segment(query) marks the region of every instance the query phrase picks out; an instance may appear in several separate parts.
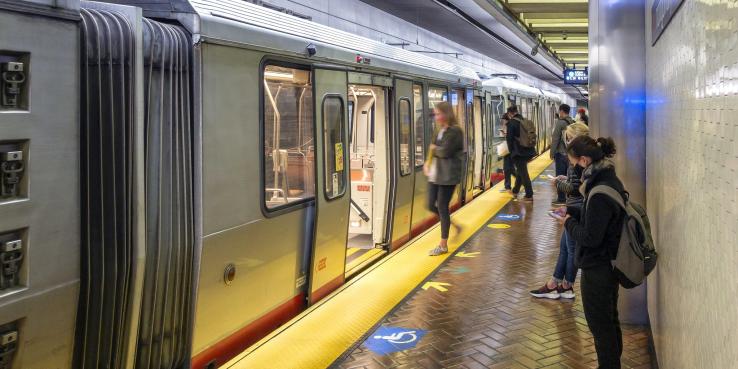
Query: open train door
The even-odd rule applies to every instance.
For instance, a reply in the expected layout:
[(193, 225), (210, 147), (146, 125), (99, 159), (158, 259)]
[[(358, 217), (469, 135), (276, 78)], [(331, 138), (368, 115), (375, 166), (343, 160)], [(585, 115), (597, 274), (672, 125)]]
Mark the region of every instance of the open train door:
[(350, 201), (347, 152), (348, 133), (347, 116), (347, 72), (343, 70), (323, 69), (315, 69), (313, 74), (315, 103), (315, 123), (316, 127), (315, 146), (316, 216), (312, 250), (308, 302), (312, 304), (329, 294), (344, 282), (345, 263)]
[(396, 78), (394, 84), (392, 125), (392, 146), (391, 173), (393, 188), (393, 210), (390, 249), (395, 249), (410, 239), (411, 221), (414, 187), (414, 168), (412, 138), (413, 93), (413, 81)]

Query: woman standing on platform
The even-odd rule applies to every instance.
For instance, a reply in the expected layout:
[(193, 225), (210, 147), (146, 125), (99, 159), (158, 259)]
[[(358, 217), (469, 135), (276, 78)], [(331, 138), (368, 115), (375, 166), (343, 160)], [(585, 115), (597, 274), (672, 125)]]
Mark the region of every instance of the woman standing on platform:
[[(575, 248), (575, 241), (564, 229), (560, 242), (560, 251), (553, 275), (546, 284), (536, 290), (530, 291), (531, 295), (538, 298), (558, 299), (562, 298), (571, 299), (575, 297), (573, 287), (578, 269), (574, 264)], [(579, 191), (582, 174), (585, 168), (570, 162), (566, 176), (559, 176), (552, 179), (557, 189), (566, 195), (566, 206), (555, 209), (554, 213), (561, 217), (565, 216), (569, 207), (581, 208), (583, 204), (583, 196)], [(576, 137), (589, 135), (589, 129), (587, 125), (577, 122), (566, 127), (564, 140), (567, 145)]]
[(624, 186), (617, 176), (613, 164), (609, 159), (617, 152), (612, 138), (600, 138), (596, 139), (586, 136), (576, 137), (568, 146), (567, 151), (570, 162), (584, 168), (581, 191), (584, 196), (584, 206), (580, 209), (568, 207), (566, 216), (562, 221), (568, 234), (576, 241), (575, 263), (582, 269), (581, 285), (582, 301), (586, 320), (593, 336), (600, 369), (620, 368), (620, 357), (622, 353), (622, 334), (619, 322), (617, 306), (619, 284), (610, 261), (616, 257), (623, 221), (623, 212), (618, 204), (606, 195), (598, 193), (590, 198), (589, 193), (595, 186), (604, 185), (612, 187), (626, 199)]
[[(429, 146), (429, 157), (424, 166), (424, 172), (428, 178), (429, 185), (428, 208), (439, 216), (441, 225), (441, 239), (438, 246), (431, 250), (429, 254), (435, 256), (447, 253), (448, 249), (447, 244), (451, 222), (449, 205), (456, 185), (461, 181), (463, 146), (463, 132), (459, 127), (451, 105), (444, 101), (435, 105), (434, 114), (437, 130), (434, 134), (435, 138), (433, 143)], [(458, 234), (460, 230), (459, 225), (454, 225)]]

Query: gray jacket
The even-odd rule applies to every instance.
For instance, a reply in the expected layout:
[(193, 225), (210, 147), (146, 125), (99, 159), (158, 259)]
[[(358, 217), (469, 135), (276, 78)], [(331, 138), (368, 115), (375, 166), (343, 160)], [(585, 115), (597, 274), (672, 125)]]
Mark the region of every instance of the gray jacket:
[(445, 131), (441, 140), (437, 140), (437, 134), (434, 138), (436, 147), (433, 153), (436, 169), (436, 176), (435, 183), (439, 185), (455, 185), (461, 182), (462, 170), (462, 160), (464, 148), (463, 140), (464, 139), (462, 130), (457, 126), (451, 126)]
[(565, 133), (566, 129), (568, 125), (574, 122), (570, 116), (568, 116), (563, 119), (558, 119), (555, 124), (552, 135), (551, 141), (550, 156), (552, 160), (556, 153), (562, 154), (566, 155), (566, 146), (564, 141)]

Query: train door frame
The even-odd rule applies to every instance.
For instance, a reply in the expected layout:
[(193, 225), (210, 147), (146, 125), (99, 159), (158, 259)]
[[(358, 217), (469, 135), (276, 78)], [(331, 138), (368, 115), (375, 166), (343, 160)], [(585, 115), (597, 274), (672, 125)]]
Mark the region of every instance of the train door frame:
[[(313, 66), (312, 71), (313, 82), (315, 141), (315, 219), (313, 223), (313, 234), (310, 252), (310, 266), (308, 276), (308, 304), (315, 303), (343, 284), (345, 280), (345, 268), (346, 246), (348, 235), (348, 217), (351, 197), (346, 165), (349, 161), (346, 143), (348, 139), (348, 121), (347, 117), (348, 107), (348, 76), (347, 69), (339, 66)], [(334, 147), (335, 172), (331, 174), (333, 197), (327, 193), (326, 161), (327, 153), (325, 142), (325, 125), (324, 112), (326, 100), (336, 98), (341, 99), (341, 111), (342, 125), (339, 132), (343, 134), (340, 148), (337, 142)], [(341, 193), (334, 192), (339, 179), (344, 179)], [(342, 172), (341, 176), (336, 176), (337, 172)]]
[[(418, 165), (416, 156), (414, 161), (415, 165), (414, 184), (414, 197), (411, 216), (411, 238), (415, 237), (428, 227), (434, 216), (427, 207), (428, 181), (423, 172), (423, 168), (426, 163), (428, 156), (428, 147), (432, 139), (433, 133), (433, 122), (430, 116), (430, 109), (428, 95), (431, 87), (439, 88), (438, 86), (434, 86), (426, 81), (415, 80), (413, 84), (413, 94), (415, 94), (415, 87), (420, 86), (420, 94), (422, 129), (423, 144), (422, 159), (422, 163)], [(413, 126), (413, 134), (416, 138), (418, 133), (415, 126)], [(414, 100), (413, 105), (414, 112), (418, 108)], [(419, 154), (415, 151), (415, 155)]]
[(486, 153), (485, 140), (485, 124), (484, 113), (485, 111), (484, 92), (475, 89), (472, 98), (472, 124), (474, 128), (472, 135), (473, 151), (470, 155), (473, 160), (471, 164), (473, 177), (472, 192), (473, 197), (480, 195), (485, 189), (484, 175), (486, 159), (485, 158)]
[[(389, 249), (392, 224), (392, 200), (393, 196), (391, 160), (393, 153), (391, 139), (391, 132), (392, 126), (391, 122), (392, 112), (391, 99), (393, 86), (391, 77), (373, 74), (353, 72), (349, 72), (349, 80), (347, 86), (347, 90), (355, 87), (360, 88), (368, 88), (373, 90), (382, 89), (382, 95), (383, 113), (381, 117), (382, 133), (381, 139), (385, 142), (383, 155), (384, 177), (378, 179), (375, 171), (373, 178), (373, 185), (382, 180), (384, 190), (380, 193), (383, 198), (381, 207), (376, 206), (376, 198), (372, 198), (372, 239), (373, 247), (368, 249), (361, 254), (355, 253), (349, 261), (348, 246), (348, 240), (345, 246), (347, 254), (344, 260), (346, 267), (345, 273), (346, 279), (357, 274), (378, 259), (385, 255)], [(378, 225), (374, 214), (386, 212), (381, 221), (381, 240), (377, 241), (375, 237), (375, 229)], [(353, 188), (351, 177), (349, 175), (349, 187)], [(349, 154), (349, 168), (351, 165), (351, 158)], [(352, 125), (354, 121), (349, 121), (348, 126)], [(375, 156), (378, 149), (375, 145)], [(348, 152), (352, 150), (350, 145)], [(377, 252), (371, 250), (382, 250)], [(375, 124), (375, 128), (380, 125)], [(349, 209), (349, 214), (353, 210)], [(351, 233), (347, 231), (347, 235)]]
[[(415, 173), (414, 156), (414, 150), (410, 150), (413, 134), (413, 127), (412, 116), (414, 109), (414, 102), (413, 87), (415, 82), (409, 78), (394, 76), (393, 81), (393, 87), (390, 94), (390, 100), (392, 104), (389, 125), (391, 152), (392, 157), (390, 175), (391, 189), (390, 214), (392, 215), (390, 220), (391, 236), (389, 240), (389, 251), (394, 251), (411, 238), (413, 198)], [(401, 140), (401, 121), (400, 108), (402, 103), (407, 103), (408, 111), (408, 159), (409, 168), (406, 174), (402, 173)]]

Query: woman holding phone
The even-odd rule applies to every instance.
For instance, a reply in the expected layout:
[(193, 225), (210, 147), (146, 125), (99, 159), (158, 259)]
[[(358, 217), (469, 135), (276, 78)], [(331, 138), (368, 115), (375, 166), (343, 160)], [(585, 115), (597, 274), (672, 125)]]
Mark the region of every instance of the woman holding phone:
[(567, 208), (567, 214), (562, 221), (569, 236), (576, 241), (575, 263), (582, 269), (581, 284), (582, 302), (586, 320), (593, 336), (600, 369), (620, 368), (620, 357), (622, 353), (622, 334), (619, 322), (617, 307), (619, 284), (611, 263), (617, 254), (623, 223), (623, 211), (618, 203), (607, 195), (599, 193), (589, 196), (590, 192), (595, 186), (604, 185), (615, 189), (626, 200), (627, 196), (623, 184), (617, 176), (613, 163), (609, 160), (616, 152), (614, 141), (610, 138), (601, 138), (596, 139), (586, 136), (578, 136), (566, 147), (570, 162), (578, 165), (583, 168), (581, 192), (584, 196), (584, 205), (580, 208)]
[[(428, 178), (429, 185), (428, 208), (439, 216), (441, 225), (441, 239), (438, 245), (428, 253), (432, 256), (448, 253), (448, 239), (451, 222), (449, 205), (456, 185), (460, 183), (462, 174), (463, 132), (459, 126), (450, 103), (444, 101), (436, 104), (434, 108), (434, 117), (437, 129), (433, 142), (429, 147), (429, 158), (424, 166), (424, 172)], [(454, 225), (458, 234), (460, 229), (459, 225)]]
[[(540, 288), (530, 291), (531, 295), (537, 298), (559, 299), (560, 298), (571, 299), (575, 297), (573, 287), (578, 269), (574, 264), (575, 248), (575, 242), (564, 229), (560, 242), (560, 252), (551, 278)], [(566, 197), (565, 206), (552, 210), (552, 216), (559, 218), (564, 218), (568, 207), (581, 208), (583, 201), (583, 197), (579, 190), (583, 168), (570, 162), (566, 176), (552, 177), (552, 181), (555, 185), (558, 191), (565, 193)], [(589, 135), (589, 127), (582, 123), (573, 123), (566, 127), (564, 140), (567, 145), (576, 137)]]

